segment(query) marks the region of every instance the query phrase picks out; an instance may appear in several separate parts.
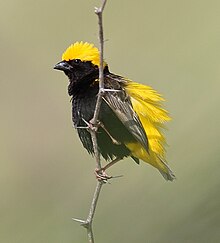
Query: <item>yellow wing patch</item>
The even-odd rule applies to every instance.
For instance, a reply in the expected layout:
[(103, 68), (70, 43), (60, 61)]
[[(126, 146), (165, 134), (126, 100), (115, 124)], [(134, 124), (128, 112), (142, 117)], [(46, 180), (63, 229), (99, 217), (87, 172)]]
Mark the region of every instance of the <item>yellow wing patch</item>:
[[(99, 52), (98, 48), (94, 47), (94, 45), (87, 42), (85, 42), (85, 43), (81, 41), (82, 42), (77, 42), (69, 46), (63, 54), (61, 59), (67, 61), (75, 59), (79, 59), (82, 61), (90, 61), (95, 65), (99, 66), (100, 60)], [(104, 63), (103, 62), (104, 66), (106, 65), (105, 61)]]

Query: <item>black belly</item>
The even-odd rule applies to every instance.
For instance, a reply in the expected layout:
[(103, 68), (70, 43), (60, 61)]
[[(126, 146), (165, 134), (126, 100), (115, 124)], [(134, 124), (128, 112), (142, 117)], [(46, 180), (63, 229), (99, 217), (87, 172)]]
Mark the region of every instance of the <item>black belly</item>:
[[(106, 160), (110, 160), (116, 158), (114, 157), (122, 158), (130, 155), (130, 152), (124, 144), (125, 142), (129, 142), (134, 141), (133, 137), (111, 109), (103, 100), (100, 111), (99, 116), (99, 120), (105, 129), (99, 126), (97, 133), (97, 138), (98, 146), (102, 155)], [(82, 97), (73, 98), (72, 103), (72, 109), (73, 121), (76, 128), (77, 128), (78, 134), (83, 145), (89, 153), (94, 154), (93, 146), (90, 133), (85, 129), (81, 128), (87, 126), (83, 119), (88, 122), (92, 119), (94, 112), (97, 96), (93, 93), (87, 94), (86, 98)], [(115, 144), (112, 138), (113, 138), (120, 144)]]

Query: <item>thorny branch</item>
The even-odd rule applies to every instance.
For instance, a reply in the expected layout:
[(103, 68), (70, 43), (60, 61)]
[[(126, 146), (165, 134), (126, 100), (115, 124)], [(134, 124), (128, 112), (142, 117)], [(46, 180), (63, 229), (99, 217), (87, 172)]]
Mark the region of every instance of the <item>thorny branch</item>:
[[(98, 123), (98, 118), (102, 101), (102, 98), (104, 94), (104, 83), (103, 64), (103, 60), (104, 38), (103, 29), (102, 16), (107, 0), (102, 0), (102, 4), (99, 8), (95, 7), (95, 13), (98, 17), (99, 33), (99, 48), (100, 54), (99, 75), (99, 91), (93, 118), (90, 122), (91, 126), (90, 127), (90, 132), (92, 140), (93, 146), (96, 162), (96, 168), (101, 170), (100, 154), (97, 143), (97, 137), (96, 135)], [(73, 218), (76, 222), (78, 222), (87, 229), (87, 231), (88, 239), (89, 243), (95, 243), (93, 234), (92, 225), (93, 220), (97, 204), (101, 189), (105, 181), (101, 180), (97, 180), (97, 183), (95, 191), (93, 197), (91, 205), (88, 216), (86, 220), (77, 219)]]

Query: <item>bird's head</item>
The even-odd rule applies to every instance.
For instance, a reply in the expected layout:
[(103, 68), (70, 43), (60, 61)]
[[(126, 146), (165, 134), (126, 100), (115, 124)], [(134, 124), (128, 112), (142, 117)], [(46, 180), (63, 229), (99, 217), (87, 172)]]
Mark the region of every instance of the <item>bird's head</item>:
[[(92, 44), (85, 42), (80, 41), (82, 42), (77, 42), (69, 46), (63, 54), (62, 57), (62, 61), (58, 63), (54, 66), (54, 69), (60, 70), (64, 72), (68, 77), (71, 83), (72, 82), (77, 83), (81, 82), (88, 77), (98, 75), (100, 62), (99, 50)], [(104, 67), (107, 67), (107, 64), (105, 62), (103, 63)]]

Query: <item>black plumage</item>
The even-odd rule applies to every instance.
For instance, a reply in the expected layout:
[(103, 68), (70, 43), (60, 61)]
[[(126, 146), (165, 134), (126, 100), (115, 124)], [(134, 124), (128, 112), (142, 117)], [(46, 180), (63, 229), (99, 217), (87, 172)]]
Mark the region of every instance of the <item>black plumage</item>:
[[(131, 155), (130, 150), (125, 146), (125, 142), (133, 142), (138, 141), (148, 150), (148, 140), (141, 123), (135, 112), (133, 110), (131, 102), (123, 88), (123, 85), (126, 81), (119, 76), (110, 73), (107, 66), (105, 66), (104, 73), (105, 85), (105, 89), (110, 89), (114, 91), (106, 91), (104, 95), (98, 119), (100, 123), (97, 133), (97, 141), (100, 152), (106, 160), (111, 160), (115, 158), (122, 158)], [(68, 88), (69, 95), (72, 96), (72, 120), (82, 143), (89, 153), (94, 154), (90, 132), (86, 128), (88, 123), (93, 117), (99, 89), (99, 84), (98, 80), (99, 72), (98, 67), (89, 62), (90, 61), (84, 62), (77, 59), (67, 62), (68, 61), (63, 61), (57, 64), (55, 68), (63, 71), (68, 77), (70, 82)], [(139, 162), (138, 158), (132, 157), (137, 162)]]

